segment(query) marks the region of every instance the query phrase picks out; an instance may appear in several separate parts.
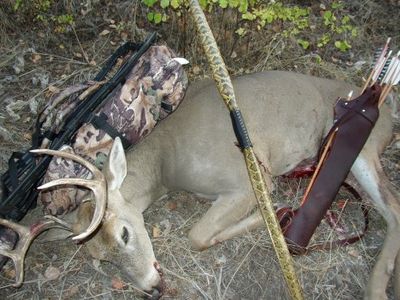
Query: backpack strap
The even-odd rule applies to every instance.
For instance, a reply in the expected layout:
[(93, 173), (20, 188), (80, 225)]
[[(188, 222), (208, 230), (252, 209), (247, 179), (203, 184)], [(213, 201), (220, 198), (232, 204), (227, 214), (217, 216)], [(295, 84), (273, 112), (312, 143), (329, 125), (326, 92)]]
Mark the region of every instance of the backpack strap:
[(92, 116), (90, 119), (90, 123), (97, 129), (103, 130), (105, 132), (113, 139), (117, 137), (119, 137), (120, 138), (122, 143), (125, 150), (132, 146), (132, 143), (126, 139), (124, 135), (119, 132), (107, 122), (108, 118), (106, 114), (102, 112), (98, 115), (92, 114)]

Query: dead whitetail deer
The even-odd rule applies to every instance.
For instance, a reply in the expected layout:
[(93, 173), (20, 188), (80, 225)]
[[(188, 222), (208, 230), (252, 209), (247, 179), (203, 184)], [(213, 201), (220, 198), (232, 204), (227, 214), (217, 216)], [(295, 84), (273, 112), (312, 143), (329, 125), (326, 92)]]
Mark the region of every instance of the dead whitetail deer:
[[(263, 225), (259, 212), (252, 212), (256, 202), (240, 149), (234, 145), (235, 137), (228, 115), (212, 80), (192, 84), (179, 109), (159, 126), (146, 138), (125, 155), (119, 139), (115, 141), (109, 156), (109, 161), (103, 172), (107, 182), (107, 206), (104, 218), (98, 230), (86, 243), (89, 251), (96, 258), (112, 262), (120, 266), (136, 283), (142, 290), (151, 291), (159, 287), (162, 281), (159, 266), (154, 254), (149, 236), (146, 231), (142, 213), (155, 201), (170, 191), (179, 190), (189, 191), (213, 201), (212, 205), (205, 215), (190, 229), (189, 238), (194, 248), (202, 250)], [(302, 162), (315, 158), (322, 140), (332, 125), (332, 107), (338, 96), (345, 96), (353, 87), (346, 83), (307, 76), (293, 73), (276, 71), (247, 75), (234, 80), (235, 91), (259, 159), (267, 167), (269, 174), (267, 181), (271, 187), (271, 177), (288, 173)], [(381, 253), (373, 270), (365, 294), (367, 299), (384, 299), (386, 287), (395, 265), (395, 259), (400, 247), (400, 199), (383, 172), (378, 156), (391, 139), (392, 131), (391, 117), (388, 108), (382, 107), (380, 117), (369, 139), (350, 171), (360, 185), (369, 195), (377, 209), (387, 221), (387, 234)], [(79, 207), (73, 227), (74, 232), (80, 232), (90, 224), (95, 206), (90, 202), (85, 202)], [(67, 179), (50, 185), (62, 183), (78, 184), (78, 180)]]

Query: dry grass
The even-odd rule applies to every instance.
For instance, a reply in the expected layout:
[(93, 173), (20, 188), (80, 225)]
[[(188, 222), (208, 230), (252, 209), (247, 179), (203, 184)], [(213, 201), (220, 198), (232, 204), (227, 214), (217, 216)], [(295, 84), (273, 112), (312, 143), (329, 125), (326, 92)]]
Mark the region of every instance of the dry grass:
[[(120, 5), (97, 7), (99, 14), (78, 21), (75, 34), (55, 35), (43, 28), (28, 34), (14, 30), (12, 19), (0, 8), (1, 35), (0, 60), (0, 169), (5, 170), (10, 152), (29, 147), (31, 129), (34, 122), (36, 109), (48, 99), (48, 85), (62, 87), (91, 78), (115, 47), (111, 42), (120, 43), (123, 35), (98, 36), (107, 24), (99, 15), (104, 14), (125, 23), (129, 38), (140, 40), (145, 34), (143, 22), (140, 17), (142, 7), (130, 1), (121, 1)], [(163, 266), (168, 288), (164, 299), (289, 299), (270, 240), (265, 231), (261, 229), (218, 245), (204, 252), (198, 252), (191, 249), (187, 236), (189, 229), (205, 212), (210, 204), (206, 201), (185, 193), (173, 193), (166, 199), (153, 205), (144, 215), (150, 233), (155, 226), (161, 229), (161, 236), (153, 239), (156, 256)], [(128, 282), (115, 266), (91, 259), (84, 246), (78, 246), (67, 240), (55, 242), (35, 242), (28, 253), (26, 264), (26, 280), (22, 288), (16, 289), (10, 287), (13, 270), (10, 265), (0, 275), (0, 299), (127, 299), (140, 298), (143, 294)], [(307, 299), (361, 299), (368, 275), (379, 251), (385, 232), (384, 222), (378, 214), (372, 211), (370, 230), (365, 238), (355, 245), (335, 250), (313, 252), (306, 256), (295, 257), (295, 265)], [(218, 41), (224, 40), (222, 50), (232, 75), (269, 69), (292, 70), (327, 77), (358, 81), (363, 73), (346, 64), (346, 60), (333, 60), (327, 53), (322, 63), (317, 63), (314, 55), (305, 53), (277, 36), (264, 36), (260, 33), (240, 41), (229, 35), (233, 25), (219, 23), (211, 19), (211, 26), (216, 29)], [(373, 48), (381, 45), (387, 35), (394, 37), (394, 46), (400, 46), (394, 9), (382, 6), (380, 1), (353, 1), (355, 20), (360, 27), (362, 36), (354, 41), (351, 62), (371, 59)], [(174, 16), (169, 25), (159, 29), (161, 39), (190, 60), (192, 64), (189, 74), (191, 78), (207, 76), (207, 69), (197, 37), (187, 33), (193, 30), (186, 14), (181, 17)], [(287, 198), (292, 199), (294, 207), (298, 202), (306, 183), (293, 181), (279, 180), (273, 197), (279, 202), (287, 202)], [(390, 145), (381, 159), (394, 186), (400, 187), (399, 164), (400, 154), (395, 145)], [(359, 230), (362, 218), (359, 210), (356, 206), (346, 213), (346, 224), (350, 229)], [(324, 223), (315, 235), (315, 241), (338, 238)], [(23, 221), (28, 224), (41, 213), (38, 208)], [(125, 289), (117, 289), (112, 280), (119, 282), (119, 277), (126, 281)], [(13, 68), (22, 56), (24, 65), (18, 75)], [(32, 59), (33, 52), (39, 54), (41, 59), (35, 63)], [(19, 106), (8, 106), (18, 100), (22, 101)], [(395, 132), (400, 133), (400, 124), (396, 123)], [(52, 270), (56, 279), (50, 280), (50, 274)], [(237, 57), (232, 57), (232, 51), (236, 51)], [(13, 116), (7, 106), (19, 117)], [(70, 5), (79, 5), (74, 1), (70, 1)], [(197, 66), (201, 67), (200, 71), (194, 71)], [(181, 30), (186, 25), (186, 33)]]
[[(153, 239), (156, 256), (162, 263), (168, 287), (165, 299), (273, 299), (289, 299), (268, 235), (261, 229), (218, 245), (204, 252), (198, 252), (191, 249), (186, 233), (196, 221), (209, 208), (209, 203), (184, 192), (171, 194), (169, 198), (154, 204), (144, 216), (150, 233), (154, 226), (161, 228), (161, 236)], [(132, 299), (141, 295), (133, 285), (129, 284), (122, 290), (112, 289), (112, 279), (125, 277), (111, 264), (104, 264), (90, 258), (83, 247), (75, 245), (69, 241), (42, 243), (36, 242), (30, 250), (27, 258), (26, 281), (21, 289), (6, 287), (11, 282), (3, 277), (0, 282), (0, 294), (7, 295), (7, 299), (26, 299), (35, 297), (53, 299), (89, 299), (93, 298)], [(368, 278), (368, 274), (381, 245), (384, 233), (382, 229), (382, 219), (373, 213), (371, 226), (373, 230), (368, 233), (367, 238), (355, 245), (337, 250), (313, 252), (306, 256), (295, 257), (295, 265), (307, 299), (361, 299), (363, 288)], [(294, 195), (298, 202), (304, 186), (295, 181), (280, 183), (276, 195)], [(45, 271), (54, 266), (60, 273), (56, 280), (47, 280)], [(328, 234), (321, 227), (314, 240), (326, 239)], [(360, 217), (360, 211), (352, 210), (352, 213)], [(31, 215), (25, 222), (29, 223), (35, 217)], [(334, 233), (330, 238), (338, 238)], [(41, 214), (36, 210), (36, 216)], [(5, 274), (10, 275), (9, 269)], [(324, 224), (325, 229), (330, 228)]]

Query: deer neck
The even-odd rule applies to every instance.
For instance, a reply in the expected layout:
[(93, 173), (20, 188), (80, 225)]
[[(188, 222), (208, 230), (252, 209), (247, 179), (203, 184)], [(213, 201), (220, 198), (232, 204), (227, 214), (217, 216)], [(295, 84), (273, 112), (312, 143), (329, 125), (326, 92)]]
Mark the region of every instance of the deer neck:
[(154, 201), (157, 200), (168, 191), (162, 183), (162, 176), (161, 172), (162, 168), (162, 145), (156, 144), (163, 139), (152, 139), (149, 136), (137, 145), (127, 153), (127, 157), (128, 170), (127, 175), (121, 188), (121, 192), (126, 201), (130, 202), (142, 212)]

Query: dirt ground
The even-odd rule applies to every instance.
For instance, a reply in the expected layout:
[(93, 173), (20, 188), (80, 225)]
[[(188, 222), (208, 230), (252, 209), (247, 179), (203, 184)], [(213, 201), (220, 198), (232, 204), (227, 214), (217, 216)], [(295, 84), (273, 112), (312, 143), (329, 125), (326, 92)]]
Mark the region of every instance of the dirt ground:
[[(190, 80), (208, 76), (208, 68), (196, 37), (191, 35), (190, 22), (185, 19), (185, 32), (177, 24), (186, 17), (176, 18), (164, 26), (152, 27), (139, 18), (132, 23), (132, 12), (141, 12), (141, 6), (122, 0), (119, 6), (108, 3), (79, 21), (73, 31), (63, 34), (55, 34), (51, 30), (36, 25), (31, 28), (19, 19), (14, 19), (10, 11), (0, 5), (1, 26), (0, 31), (0, 153), (0, 171), (6, 170), (8, 158), (12, 152), (29, 148), (33, 126), (37, 112), (53, 93), (72, 84), (92, 78), (115, 48), (126, 39), (138, 41), (152, 30), (158, 30), (160, 42), (166, 43), (191, 62), (188, 72)], [(145, 221), (152, 238), (156, 256), (163, 268), (168, 289), (162, 299), (289, 299), (270, 240), (263, 228), (200, 252), (191, 249), (187, 236), (188, 231), (211, 204), (207, 201), (183, 192), (170, 193), (168, 198), (154, 204), (145, 214)], [(355, 23), (360, 29), (360, 36), (354, 40), (352, 50), (345, 55), (331, 49), (319, 54), (323, 60), (317, 63), (313, 55), (293, 46), (289, 42), (255, 34), (244, 41), (225, 41), (222, 50), (232, 75), (270, 69), (289, 70), (360, 83), (368, 68), (366, 61), (370, 61), (376, 48), (382, 45), (389, 35), (393, 38), (392, 49), (400, 49), (400, 37), (398, 31), (399, 6), (385, 1), (354, 1), (349, 10)], [(46, 242), (40, 239), (31, 246), (26, 259), (24, 285), (20, 288), (11, 287), (14, 272), (11, 263), (0, 273), (0, 299), (140, 299), (143, 295), (114, 265), (92, 259), (83, 245), (77, 245), (69, 240)], [(385, 235), (385, 221), (372, 209), (369, 229), (364, 239), (354, 245), (330, 251), (318, 251), (294, 258), (295, 266), (307, 299), (362, 299), (363, 291)], [(399, 142), (400, 132), (400, 119), (395, 119), (394, 133), (397, 138), (386, 149), (381, 159), (388, 177), (396, 188), (400, 188)], [(282, 202), (289, 198), (297, 205), (307, 182), (277, 178), (277, 188), (273, 195), (275, 201)], [(342, 214), (347, 227), (356, 232), (362, 227), (362, 215), (358, 203)], [(335, 240), (337, 236), (324, 221), (314, 236), (314, 241)], [(101, 35), (111, 19), (118, 23), (125, 22), (124, 30)], [(211, 27), (216, 29), (218, 41), (222, 41), (230, 26), (224, 27), (211, 17)], [(41, 215), (40, 207), (28, 214), (22, 223), (29, 224)], [(391, 285), (388, 290), (389, 298), (394, 300)], [(342, 194), (337, 197), (342, 200), (348, 196)]]

